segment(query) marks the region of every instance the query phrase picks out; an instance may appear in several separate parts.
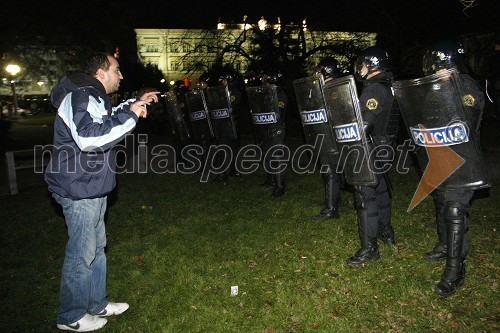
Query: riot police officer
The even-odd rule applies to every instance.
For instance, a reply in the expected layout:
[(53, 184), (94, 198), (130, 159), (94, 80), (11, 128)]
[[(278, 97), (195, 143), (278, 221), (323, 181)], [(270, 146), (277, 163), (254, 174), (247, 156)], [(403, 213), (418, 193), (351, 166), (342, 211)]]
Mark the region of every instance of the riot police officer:
[[(239, 105), (241, 101), (241, 94), (236, 85), (236, 76), (231, 72), (225, 71), (219, 77), (219, 85), (212, 86), (207, 88), (207, 102), (215, 136), (216, 137), (217, 145), (230, 147), (231, 153), (222, 155), (218, 154), (214, 157), (217, 161), (216, 165), (228, 165), (228, 169), (224, 166), (222, 171), (217, 172), (216, 176), (212, 181), (225, 183), (228, 179), (228, 175), (236, 176), (240, 175), (235, 166), (235, 158), (238, 152), (239, 146)], [(231, 156), (231, 160), (225, 160), (226, 156)]]
[[(361, 52), (356, 61), (354, 70), (356, 79), (364, 84), (363, 85), (359, 99), (364, 126), (364, 130), (367, 137), (371, 137), (373, 149), (377, 149), (385, 145), (391, 145), (392, 138), (387, 132), (391, 111), (393, 107), (394, 99), (391, 89), (393, 75), (390, 69), (388, 53), (378, 46), (372, 46)], [(358, 230), (361, 248), (351, 257), (346, 261), (351, 265), (359, 265), (371, 260), (376, 260), (380, 257), (377, 238), (392, 245), (395, 241), (393, 228), (391, 224), (391, 198), (388, 177), (385, 173), (378, 176), (378, 183), (374, 186), (362, 186), (358, 185), (354, 186), (355, 202), (358, 219)]]
[[(340, 156), (340, 152), (336, 137), (334, 121), (339, 111), (344, 109), (345, 105), (332, 107), (326, 105), (327, 99), (324, 91), (328, 85), (339, 83), (341, 75), (336, 59), (330, 58), (322, 60), (316, 72), (309, 76), (293, 80), (294, 90), (303, 130), (305, 142), (313, 147), (313, 156), (319, 159), (320, 172), (323, 176), (324, 184), (324, 203), (319, 214), (315, 216), (315, 220), (337, 219), (339, 216), (338, 210), (340, 201), (340, 178), (336, 171)], [(338, 98), (337, 101), (350, 99), (350, 96), (343, 96), (346, 98)]]
[[(337, 170), (338, 158), (333, 158), (332, 154), (319, 154), (319, 161), (322, 166), (327, 166), (326, 171), (322, 174), (324, 185), (324, 203), (320, 212), (315, 218), (316, 220), (321, 221), (328, 219), (339, 219), (339, 207), (341, 200), (341, 193), (342, 173), (338, 173)], [(327, 57), (320, 61), (318, 65), (319, 72), (323, 75), (324, 81), (325, 83), (333, 79), (343, 76), (337, 60), (332, 57)]]
[(286, 112), (288, 101), (288, 97), (284, 90), (280, 85), (283, 78), (282, 73), (277, 70), (267, 70), (262, 77), (262, 82), (276, 92), (278, 110), (279, 110), (276, 121), (277, 122), (270, 126), (262, 142), (262, 148), (265, 159), (265, 164), (268, 169), (266, 173), (266, 178), (263, 184), (265, 187), (270, 186), (274, 187), (272, 194), (273, 197), (281, 197), (285, 192), (285, 187), (286, 169), (272, 171), (271, 160), (273, 156), (266, 154), (273, 147), (283, 146), (285, 138), (285, 128)]
[[(465, 277), (465, 261), (468, 250), (467, 234), (469, 222), (468, 215), (475, 186), (465, 186), (461, 188), (438, 187), (433, 193), (436, 211), (436, 218), (438, 241), (435, 247), (424, 256), (431, 261), (446, 260), (446, 267), (436, 288), (436, 293), (444, 297), (452, 296), (463, 282)], [(471, 137), (479, 137), (478, 133), (481, 120), (482, 111), (484, 107), (484, 94), (475, 80), (469, 75), (465, 73), (466, 69), (464, 64), (465, 52), (461, 44), (451, 40), (444, 40), (435, 44), (423, 58), (423, 70), (425, 74), (441, 73), (450, 69), (457, 70), (464, 90), (459, 92), (468, 120), (468, 125)], [(474, 180), (470, 183), (481, 183)], [(475, 148), (480, 151), (479, 145)]]
[(191, 124), (193, 142), (202, 148), (202, 152), (199, 157), (202, 159), (203, 164), (205, 164), (208, 154), (210, 145), (214, 142), (214, 134), (207, 104), (207, 89), (210, 78), (207, 73), (203, 73), (198, 80), (198, 89), (191, 90), (185, 93), (185, 98), (189, 115), (189, 119)]
[(182, 92), (186, 89), (179, 86), (183, 86), (182, 81), (179, 80), (172, 91), (165, 92), (164, 99), (168, 121), (170, 125), (173, 138), (173, 143), (176, 154), (177, 161), (185, 162), (181, 153), (183, 148), (191, 143), (191, 133), (188, 125), (188, 121), (184, 110), (185, 106), (185, 101)]
[[(241, 131), (240, 126), (240, 115), (241, 93), (237, 86), (237, 79), (234, 73), (228, 71), (219, 76), (219, 83), (228, 88), (230, 96), (230, 100), (231, 106), (233, 110), (234, 119), (234, 123), (236, 131), (236, 137), (227, 137), (225, 143), (229, 145), (233, 152), (233, 160), (232, 158), (229, 174), (231, 176), (239, 177), (240, 174), (235, 165), (235, 156), (237, 155), (240, 145), (240, 137), (239, 135)], [(224, 174), (219, 181), (224, 181), (228, 178)]]
[(185, 122), (187, 126), (187, 128), (190, 133), (192, 132), (192, 128), (191, 124), (189, 120), (189, 114), (187, 108), (186, 96), (185, 94), (190, 90), (189, 86), (186, 86), (182, 80), (176, 80), (174, 86), (174, 92), (176, 96), (178, 103), (184, 117)]

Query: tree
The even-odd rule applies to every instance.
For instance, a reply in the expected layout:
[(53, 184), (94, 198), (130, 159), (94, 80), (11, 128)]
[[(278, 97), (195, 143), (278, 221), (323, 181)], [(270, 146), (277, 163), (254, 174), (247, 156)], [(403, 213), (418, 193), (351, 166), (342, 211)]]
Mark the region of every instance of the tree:
[(163, 74), (156, 65), (148, 64), (144, 65), (140, 63), (131, 61), (120, 61), (121, 70), (124, 76), (124, 80), (121, 82), (120, 89), (120, 93), (127, 93), (137, 91), (143, 88), (154, 88), (161, 92), (168, 91), (169, 87), (167, 82), (164, 79)]
[[(305, 20), (300, 24), (288, 23), (282, 24), (278, 18), (278, 24), (268, 24), (263, 17), (257, 24), (247, 23), (245, 16), (243, 24), (208, 32), (192, 50), (183, 57), (186, 62), (186, 74), (203, 71), (215, 71), (219, 69), (229, 67), (239, 72), (258, 73), (271, 68), (279, 70), (290, 80), (307, 75), (307, 70), (316, 65), (322, 57), (335, 56), (346, 71), (361, 49), (374, 44), (375, 33), (354, 33), (311, 31), (307, 29)], [(196, 56), (200, 50), (205, 50), (203, 58)]]
[[(18, 75), (14, 78), (16, 82), (16, 89), (21, 99), (24, 95), (43, 94), (49, 94), (51, 89), (59, 80), (63, 75), (75, 72), (81, 70), (80, 65), (89, 53), (89, 49), (78, 45), (74, 45), (70, 46), (61, 44), (54, 44), (49, 40), (43, 37), (38, 37), (27, 40), (23, 39), (18, 40), (13, 46), (4, 52), (0, 64), (4, 71), (7, 64), (14, 63), (20, 66), (21, 70)], [(10, 86), (9, 82), (4, 82), (0, 87), (0, 94), (5, 95), (10, 95)]]

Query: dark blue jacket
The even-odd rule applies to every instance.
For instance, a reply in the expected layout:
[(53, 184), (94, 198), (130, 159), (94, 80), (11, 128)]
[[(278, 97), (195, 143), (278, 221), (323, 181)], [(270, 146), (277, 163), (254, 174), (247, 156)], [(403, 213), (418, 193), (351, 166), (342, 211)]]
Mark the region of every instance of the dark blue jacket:
[(54, 124), (54, 145), (50, 161), (45, 173), (45, 179), (48, 184), (50, 191), (62, 196), (78, 200), (105, 196), (114, 189), (116, 182), (116, 153), (113, 147), (135, 128), (138, 118), (134, 113), (130, 111), (130, 106), (135, 100), (129, 100), (113, 108), (111, 102), (102, 84), (92, 76), (84, 74), (74, 74), (62, 78), (58, 85), (53, 88), (51, 95), (52, 104), (59, 109)]

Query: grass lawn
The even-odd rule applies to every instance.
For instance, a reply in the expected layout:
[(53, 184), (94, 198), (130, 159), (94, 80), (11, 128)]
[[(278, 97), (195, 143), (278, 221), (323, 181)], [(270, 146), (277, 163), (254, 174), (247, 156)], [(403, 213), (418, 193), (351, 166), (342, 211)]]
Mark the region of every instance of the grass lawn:
[[(442, 272), (444, 263), (429, 263), (421, 255), (432, 248), (436, 241), (433, 203), (429, 197), (409, 213), (405, 212), (419, 180), (414, 172), (405, 175), (393, 174), (393, 223), (396, 233), (396, 246), (380, 244), (381, 260), (363, 267), (349, 267), (345, 262), (359, 247), (352, 193), (343, 192), (340, 220), (315, 222), (312, 217), (319, 212), (323, 196), (321, 176), (317, 173), (306, 175), (288, 174), (286, 196), (276, 199), (270, 197), (270, 190), (259, 186), (264, 177), (261, 173), (231, 179), (227, 184), (198, 182), (200, 175), (162, 174), (126, 174), (118, 176), (118, 187), (110, 198), (106, 227), (108, 236), (108, 287), (110, 300), (130, 302), (131, 308), (124, 315), (111, 318), (101, 332), (267, 332), (499, 332), (498, 244), (499, 198), (498, 187), (479, 194), (471, 209), (470, 244), (465, 285), (452, 297), (445, 299), (436, 295), (434, 289)], [(58, 301), (58, 290), (66, 237), (64, 220), (47, 193), (42, 181), (40, 185), (17, 195), (4, 197), (0, 217), (2, 250), (0, 280), (1, 332), (54, 332)], [(231, 296), (231, 286), (239, 286), (238, 296)]]

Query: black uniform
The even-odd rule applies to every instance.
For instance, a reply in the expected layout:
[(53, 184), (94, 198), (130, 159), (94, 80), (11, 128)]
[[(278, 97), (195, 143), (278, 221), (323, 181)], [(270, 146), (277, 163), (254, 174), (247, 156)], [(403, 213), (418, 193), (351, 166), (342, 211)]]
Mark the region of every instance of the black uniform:
[[(454, 293), (465, 277), (465, 266), (464, 262), (467, 256), (468, 250), (468, 242), (467, 233), (469, 225), (468, 215), (471, 205), (471, 200), (475, 191), (466, 188), (449, 190), (440, 187), (433, 192), (436, 211), (436, 222), (437, 226), (438, 242), (432, 251), (425, 254), (425, 258), (432, 261), (446, 259), (447, 264), (440, 281), (436, 288), (436, 292), (443, 296), (449, 296)], [(468, 75), (464, 74), (460, 74), (465, 92), (461, 92), (462, 99), (465, 109), (469, 116), (470, 126), (470, 130), (478, 132), (485, 101), (484, 94), (480, 89), (477, 83)]]
[(189, 121), (186, 118), (186, 113), (184, 109), (185, 102), (181, 92), (177, 87), (174, 92), (166, 92), (165, 95), (166, 111), (172, 134), (174, 148), (176, 152), (177, 161), (184, 161), (181, 152), (185, 146), (191, 143), (191, 133), (188, 126)]
[(499, 46), (500, 42), (498, 40), (495, 44), (495, 50), (488, 65), (488, 76), (487, 76), (490, 86), (488, 90), (493, 96), (493, 105), (495, 113), (496, 118), (500, 120), (500, 49), (496, 48)]
[[(183, 115), (185, 124), (186, 124), (187, 130), (190, 133), (192, 133), (192, 127), (191, 122), (189, 118), (189, 113), (187, 107), (186, 97), (185, 94), (189, 91), (189, 87), (185, 86), (183, 84), (175, 88), (175, 94), (177, 98), (178, 103)], [(189, 144), (192, 141), (188, 141)]]
[[(231, 107), (233, 112), (233, 117), (235, 124), (236, 134), (230, 126), (221, 128), (221, 131), (217, 144), (221, 145), (225, 145), (229, 146), (233, 153), (232, 158), (230, 165), (229, 175), (234, 176), (240, 176), (240, 174), (236, 168), (235, 163), (235, 159), (239, 149), (240, 143), (239, 135), (240, 112), (239, 108), (241, 101), (241, 93), (237, 87), (233, 84), (229, 84), (228, 87), (230, 98)], [(214, 181), (219, 182), (223, 182), (227, 181), (228, 177), (228, 173), (224, 172), (217, 175), (214, 179)]]
[[(329, 218), (338, 218), (339, 214), (338, 212), (341, 201), (341, 189), (343, 182), (343, 178), (342, 173), (336, 172), (338, 162), (333, 160), (330, 156), (320, 155), (319, 160), (321, 167), (324, 186), (324, 203), (321, 212), (316, 216), (316, 220), (323, 220)], [(326, 165), (326, 170), (322, 167)]]
[[(484, 102), (484, 94), (476, 83), (470, 76), (465, 74), (465, 51), (461, 43), (451, 40), (444, 40), (435, 44), (423, 57), (423, 71), (426, 77), (394, 83), (395, 92), (408, 129), (417, 147), (425, 147), (426, 151), (417, 148), (416, 153), (422, 169), (427, 168), (431, 165), (431, 148), (435, 154), (433, 174), (447, 176), (444, 180), (433, 180), (429, 177), (422, 179), (434, 189), (433, 195), (435, 204), (438, 242), (432, 251), (425, 254), (428, 261), (446, 259), (446, 267), (435, 290), (438, 295), (446, 297), (453, 295), (465, 280), (465, 260), (468, 250), (467, 233), (469, 224), (468, 215), (474, 190), (486, 188), (491, 186), (489, 174), (484, 164), (479, 138), (479, 130)], [(463, 160), (456, 169), (449, 171), (450, 157), (436, 149), (441, 145), (446, 146)], [(420, 136), (418, 126), (423, 123), (429, 136)]]
[[(276, 90), (278, 102), (280, 122), (276, 123), (277, 124), (270, 129), (270, 132), (262, 142), (262, 150), (265, 157), (271, 147), (284, 145), (285, 135), (285, 128), (286, 112), (288, 101), (288, 97), (282, 87), (276, 86)], [(275, 186), (272, 195), (274, 197), (278, 197), (284, 194), (285, 190), (285, 186), (286, 170), (274, 173), (267, 173), (263, 186)], [(267, 158), (264, 162), (268, 170), (272, 170), (271, 161), (271, 157), (267, 155)]]
[[(342, 173), (337, 172), (338, 156), (332, 156), (332, 154), (328, 154), (320, 153), (319, 157), (320, 169), (321, 170), (324, 184), (324, 203), (321, 212), (316, 216), (316, 220), (334, 219), (339, 218), (339, 208), (341, 201), (341, 187), (344, 185)], [(338, 61), (332, 57), (327, 57), (320, 61), (319, 66), (319, 71), (323, 76), (325, 83), (332, 79), (339, 78), (345, 75), (341, 70)]]
[(214, 142), (214, 135), (211, 120), (209, 116), (207, 104), (206, 89), (196, 89), (186, 93), (187, 108), (189, 112), (189, 116), (192, 132), (193, 142), (201, 147), (202, 151), (199, 156), (201, 159), (203, 164), (205, 164), (211, 144)]
[[(341, 189), (343, 182), (343, 176), (341, 172), (337, 172), (338, 158), (334, 157), (330, 154), (320, 154), (319, 156), (320, 170), (325, 171), (322, 173), (324, 188), (324, 203), (321, 212), (314, 218), (320, 221), (331, 218), (335, 219), (340, 217), (339, 214), (339, 207), (341, 203)], [(326, 172), (323, 167), (326, 166)]]
[[(358, 230), (361, 243), (361, 248), (353, 257), (349, 258), (348, 263), (353, 264), (359, 264), (371, 259), (379, 259), (377, 237), (388, 243), (394, 243), (394, 234), (391, 222), (391, 199), (388, 178), (388, 174), (381, 174), (377, 186), (355, 186), (355, 202), (358, 218)], [(393, 76), (391, 72), (383, 72), (364, 81), (364, 85), (359, 100), (364, 123), (367, 136), (371, 137), (373, 150), (383, 145), (392, 145), (392, 138), (386, 134), (394, 99), (391, 89), (391, 83)]]
[(331, 108), (327, 107), (324, 91), (329, 82), (333, 82), (343, 76), (338, 66), (338, 62), (333, 58), (326, 58), (320, 62), (317, 72), (310, 76), (294, 80), (293, 84), (298, 108), (301, 118), (304, 134), (304, 138), (306, 143), (313, 146), (315, 150), (314, 155), (319, 157), (319, 169), (323, 179), (324, 187), (324, 201), (322, 205), (320, 213), (315, 216), (316, 221), (320, 221), (339, 218), (340, 192), (341, 187), (342, 173), (337, 173), (337, 166), (339, 163), (339, 148), (335, 136), (334, 121), (338, 116), (333, 114), (335, 107)]

